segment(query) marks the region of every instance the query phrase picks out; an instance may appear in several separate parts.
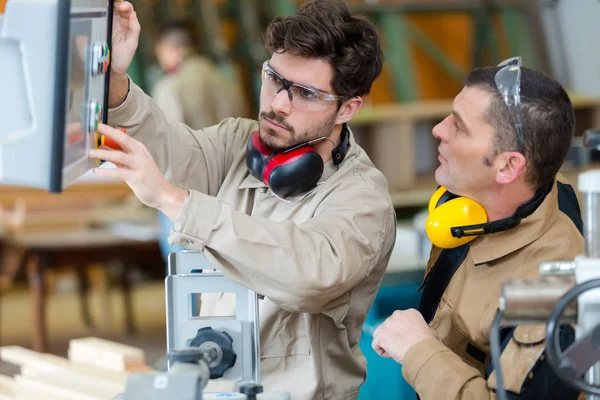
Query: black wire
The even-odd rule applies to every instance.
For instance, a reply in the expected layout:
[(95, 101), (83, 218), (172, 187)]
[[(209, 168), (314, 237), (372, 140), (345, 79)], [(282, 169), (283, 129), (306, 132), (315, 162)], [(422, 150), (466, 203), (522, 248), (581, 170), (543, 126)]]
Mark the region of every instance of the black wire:
[(558, 333), (560, 328), (560, 323), (563, 312), (573, 300), (577, 299), (581, 294), (589, 290), (600, 288), (600, 279), (591, 279), (575, 286), (564, 294), (555, 305), (553, 310), (548, 320), (546, 331), (546, 351), (548, 362), (556, 375), (568, 386), (578, 391), (593, 395), (600, 395), (600, 387), (586, 383), (582, 378), (572, 376), (571, 370), (567, 368), (560, 368), (562, 354), (560, 346)]
[(503, 311), (498, 311), (493, 321), (490, 334), (491, 361), (496, 375), (496, 393), (499, 400), (505, 400), (507, 399), (504, 387), (503, 379), (500, 362), (501, 345), (500, 344), (500, 323), (503, 317)]

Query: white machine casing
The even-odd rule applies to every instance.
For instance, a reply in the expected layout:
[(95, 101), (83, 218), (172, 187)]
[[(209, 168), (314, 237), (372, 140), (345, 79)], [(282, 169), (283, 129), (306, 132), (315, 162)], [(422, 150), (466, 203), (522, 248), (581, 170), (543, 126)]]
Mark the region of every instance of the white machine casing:
[(112, 19), (112, 0), (8, 0), (4, 14), (0, 18), (0, 116), (0, 183), (40, 188), (53, 192), (59, 192), (95, 165), (95, 161), (88, 158), (87, 151), (95, 146), (95, 133), (98, 122), (105, 121), (108, 81), (109, 41)]

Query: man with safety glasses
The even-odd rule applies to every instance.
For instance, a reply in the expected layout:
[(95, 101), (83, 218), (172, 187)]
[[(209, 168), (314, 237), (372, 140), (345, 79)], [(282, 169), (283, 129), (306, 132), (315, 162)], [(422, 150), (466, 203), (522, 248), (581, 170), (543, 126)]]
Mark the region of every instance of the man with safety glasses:
[[(433, 136), (441, 141), (438, 148), (440, 165), (435, 172), (436, 181), (441, 185), (429, 206), (429, 236), (434, 244), (427, 267), (419, 310), (397, 311), (375, 330), (372, 346), (379, 354), (402, 363), (402, 374), (423, 400), (508, 398), (513, 399), (575, 399), (578, 395), (558, 379), (544, 360), (545, 325), (526, 325), (501, 330), (501, 379), (497, 376), (490, 358), (490, 337), (492, 325), (499, 325), (498, 307), (502, 282), (509, 279), (539, 277), (538, 266), (545, 261), (571, 260), (583, 251), (582, 223), (578, 201), (571, 186), (559, 181), (557, 175), (570, 147), (575, 125), (574, 113), (568, 96), (560, 84), (538, 72), (521, 66), (521, 59), (517, 57), (506, 61), (495, 67), (475, 69), (467, 76), (463, 90), (454, 99), (452, 113), (433, 129)], [(562, 327), (561, 347), (573, 342), (575, 332), (569, 327)], [(460, 210), (465, 212), (462, 219), (456, 218)], [(444, 232), (437, 232), (437, 226), (445, 226)]]
[[(260, 293), (261, 377), (265, 391), (288, 391), (294, 399), (355, 399), (366, 375), (366, 361), (359, 349), (362, 326), (384, 274), (395, 239), (395, 215), (386, 180), (355, 141), (347, 123), (354, 117), (382, 68), (383, 57), (377, 30), (366, 18), (352, 15), (347, 5), (339, 0), (320, 0), (305, 2), (292, 16), (275, 18), (266, 31), (266, 46), (272, 56), (263, 65), (259, 120), (227, 119), (220, 124), (197, 131), (166, 119), (160, 110), (125, 74), (137, 47), (140, 25), (130, 3), (117, 2), (112, 51), (109, 124), (127, 128), (128, 136), (103, 124), (98, 130), (115, 141), (123, 150), (90, 150), (90, 157), (112, 161), (117, 169), (96, 169), (98, 175), (123, 179), (143, 203), (161, 210), (175, 222), (169, 241), (204, 253), (225, 276)], [(234, 316), (236, 302), (232, 294), (202, 296), (202, 315)]]

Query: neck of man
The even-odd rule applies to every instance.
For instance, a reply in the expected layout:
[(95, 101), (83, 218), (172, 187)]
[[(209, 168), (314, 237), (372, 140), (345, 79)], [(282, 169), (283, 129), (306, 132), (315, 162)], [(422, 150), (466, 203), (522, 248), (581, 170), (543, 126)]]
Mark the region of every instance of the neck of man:
[(341, 139), (341, 134), (343, 125), (334, 125), (333, 131), (331, 133), (327, 138), (330, 140), (324, 139), (312, 145), (322, 158), (324, 164), (332, 159), (332, 153), (333, 149), (340, 145)]
[(488, 221), (494, 221), (512, 216), (520, 205), (528, 201), (534, 196), (535, 192), (532, 188), (526, 185), (524, 181), (519, 181), (509, 184), (497, 185), (491, 190), (486, 190), (485, 194), (476, 199), (485, 209), (488, 215)]

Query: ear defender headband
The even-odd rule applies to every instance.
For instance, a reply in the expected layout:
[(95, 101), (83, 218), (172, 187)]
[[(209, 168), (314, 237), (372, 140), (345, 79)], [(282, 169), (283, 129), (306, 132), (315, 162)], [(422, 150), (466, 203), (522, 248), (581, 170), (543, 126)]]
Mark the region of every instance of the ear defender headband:
[[(302, 195), (316, 186), (323, 173), (324, 166), (322, 157), (316, 151), (310, 142), (305, 142), (280, 152), (274, 152), (260, 141), (259, 132), (254, 131), (247, 144), (246, 160), (248, 169), (253, 176), (264, 183), (278, 196), (284, 198)], [(349, 135), (345, 124), (342, 130), (340, 145), (332, 150), (332, 160), (335, 165), (340, 164), (345, 157), (349, 146)]]
[(481, 235), (500, 232), (514, 228), (525, 218), (532, 214), (543, 201), (552, 188), (552, 184), (548, 187), (539, 189), (531, 199), (520, 205), (512, 216), (499, 220), (488, 222), (488, 216), (483, 206), (471, 199), (455, 195), (449, 192), (443, 187), (439, 187), (431, 198), (428, 206), (429, 214), (426, 223), (426, 233), (433, 244), (439, 248), (448, 249), (457, 247), (470, 242)]

